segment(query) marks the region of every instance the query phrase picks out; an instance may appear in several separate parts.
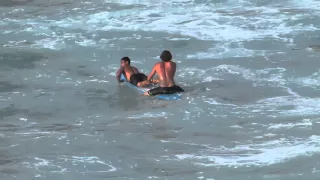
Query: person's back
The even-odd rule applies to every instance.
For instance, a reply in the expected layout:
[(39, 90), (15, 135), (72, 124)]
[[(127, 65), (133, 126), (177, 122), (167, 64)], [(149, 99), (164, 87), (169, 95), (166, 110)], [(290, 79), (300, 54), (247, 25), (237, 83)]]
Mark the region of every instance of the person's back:
[(170, 87), (175, 85), (174, 77), (176, 69), (176, 63), (171, 61), (167, 62), (161, 62), (157, 63), (156, 68), (156, 73), (158, 74), (159, 78), (159, 85), (162, 87)]
[(148, 77), (147, 81), (151, 81), (156, 72), (158, 74), (160, 87), (155, 88), (150, 90), (143, 94), (145, 95), (154, 96), (152, 95), (165, 94), (170, 94), (178, 92), (183, 92), (184, 90), (180, 87), (175, 84), (174, 78), (176, 70), (176, 63), (171, 61), (172, 57), (171, 53), (167, 50), (163, 51), (160, 57), (162, 61), (156, 64)]

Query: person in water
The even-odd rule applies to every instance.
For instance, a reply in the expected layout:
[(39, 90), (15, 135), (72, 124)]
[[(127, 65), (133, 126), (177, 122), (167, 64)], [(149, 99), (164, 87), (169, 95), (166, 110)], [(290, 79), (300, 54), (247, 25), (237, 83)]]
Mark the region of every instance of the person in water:
[(160, 58), (162, 61), (155, 64), (153, 68), (146, 81), (152, 82), (153, 76), (154, 76), (156, 72), (159, 78), (158, 80), (159, 86), (159, 87), (150, 90), (144, 93), (144, 95), (151, 96), (153, 96), (161, 94), (172, 94), (178, 92), (184, 92), (184, 90), (180, 87), (175, 84), (174, 78), (176, 70), (176, 63), (171, 61), (172, 59), (172, 55), (169, 50), (164, 50), (161, 54)]
[(116, 73), (116, 77), (119, 83), (124, 81), (120, 79), (122, 73), (130, 83), (136, 86), (140, 87), (144, 87), (150, 85), (149, 81), (145, 81), (147, 80), (147, 76), (139, 71), (136, 67), (130, 65), (130, 58), (128, 57), (125, 57), (121, 58), (121, 65), (117, 72)]

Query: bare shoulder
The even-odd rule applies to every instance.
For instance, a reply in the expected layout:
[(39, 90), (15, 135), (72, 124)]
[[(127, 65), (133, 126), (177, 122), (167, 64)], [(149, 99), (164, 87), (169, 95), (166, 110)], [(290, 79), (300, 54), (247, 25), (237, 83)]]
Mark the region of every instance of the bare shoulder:
[(154, 68), (159, 67), (161, 62), (157, 62), (154, 66)]
[(172, 61), (170, 61), (170, 66), (171, 66), (175, 67), (176, 65), (176, 63)]

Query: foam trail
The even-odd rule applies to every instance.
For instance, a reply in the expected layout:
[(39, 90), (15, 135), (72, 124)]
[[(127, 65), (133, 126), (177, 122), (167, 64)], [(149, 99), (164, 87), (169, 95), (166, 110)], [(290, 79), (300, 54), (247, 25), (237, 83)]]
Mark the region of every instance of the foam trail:
[[(94, 13), (77, 15), (60, 20), (53, 20), (46, 17), (40, 17), (36, 19), (26, 19), (22, 20), (6, 19), (1, 23), (12, 23), (21, 25), (19, 32), (27, 31), (32, 32), (38, 35), (45, 34), (57, 39), (66, 39), (70, 38), (70, 31), (81, 29), (89, 33), (95, 33), (98, 31), (129, 31), (166, 32), (172, 34), (179, 34), (203, 40), (222, 42), (225, 46), (224, 50), (213, 48), (220, 58), (229, 53), (228, 57), (235, 55), (241, 57), (252, 56), (256, 53), (264, 56), (265, 52), (244, 52), (242, 47), (231, 48), (233, 52), (229, 52), (230, 48), (225, 43), (247, 41), (266, 38), (274, 38), (280, 41), (289, 42), (293, 40), (287, 36), (289, 34), (319, 30), (320, 28), (312, 24), (295, 24), (288, 27), (287, 22), (288, 18), (293, 18), (302, 19), (307, 16), (304, 14), (283, 14), (278, 7), (269, 6), (261, 7), (255, 7), (254, 4), (243, 6), (243, 2), (234, 1), (229, 1), (221, 5), (209, 3), (210, 4), (199, 4), (192, 1), (173, 1), (162, 3), (151, 1), (117, 1), (121, 4), (136, 5), (138, 2), (140, 6), (135, 6), (130, 9), (126, 8), (115, 11), (111, 11), (107, 10)], [(81, 46), (98, 46), (102, 45), (87, 37), (75, 43)], [(62, 45), (47, 45), (47, 41), (39, 41), (37, 43), (52, 49), (62, 46), (64, 42), (52, 40), (52, 42), (62, 43)], [(230, 9), (230, 2), (235, 6), (237, 4), (241, 5), (242, 9), (236, 7)], [(205, 54), (199, 54), (198, 56), (205, 56)], [(56, 33), (55, 29), (60, 32)], [(311, 4), (315, 1), (310, 1)]]
[(209, 151), (204, 154), (199, 155), (185, 154), (175, 155), (180, 160), (190, 160), (194, 163), (198, 165), (207, 166), (214, 166), (243, 167), (256, 166), (261, 167), (275, 164), (282, 163), (290, 159), (295, 158), (299, 156), (309, 156), (315, 153), (320, 152), (320, 136), (312, 136), (307, 139), (302, 141), (296, 141), (292, 142), (285, 140), (276, 140), (261, 144), (236, 146), (238, 147), (230, 149), (227, 148), (213, 149), (210, 151), (221, 151), (226, 153), (219, 153), (216, 155), (214, 155)]

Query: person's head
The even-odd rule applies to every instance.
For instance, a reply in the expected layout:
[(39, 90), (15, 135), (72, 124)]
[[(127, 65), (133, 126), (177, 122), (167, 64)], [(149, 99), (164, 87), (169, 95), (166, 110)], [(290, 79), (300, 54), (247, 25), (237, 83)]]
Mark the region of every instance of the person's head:
[(172, 60), (172, 54), (169, 52), (171, 51), (165, 50), (161, 53), (160, 58), (161, 60), (165, 62), (168, 62)]
[(128, 57), (123, 57), (121, 60), (121, 66), (128, 65), (130, 65), (130, 58)]

